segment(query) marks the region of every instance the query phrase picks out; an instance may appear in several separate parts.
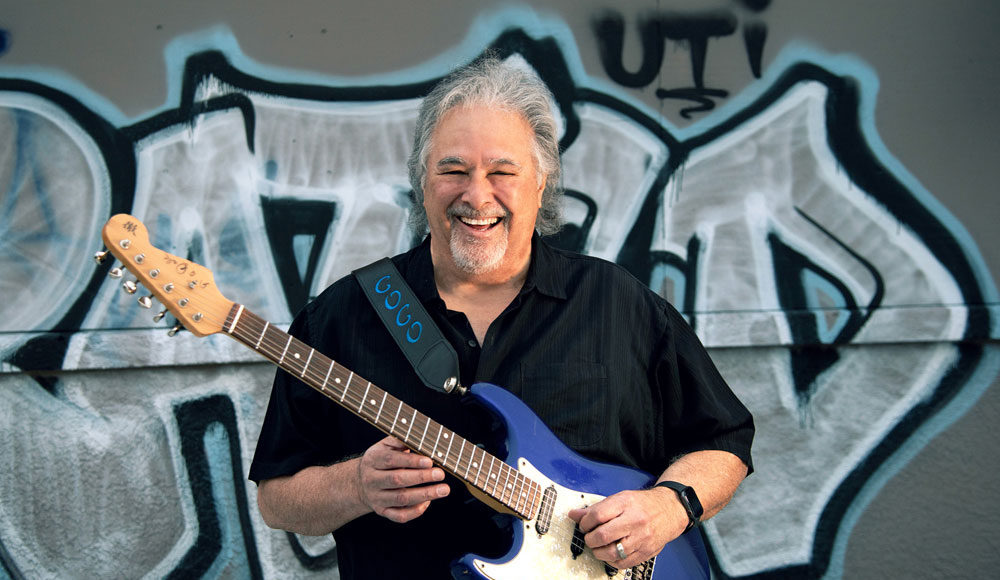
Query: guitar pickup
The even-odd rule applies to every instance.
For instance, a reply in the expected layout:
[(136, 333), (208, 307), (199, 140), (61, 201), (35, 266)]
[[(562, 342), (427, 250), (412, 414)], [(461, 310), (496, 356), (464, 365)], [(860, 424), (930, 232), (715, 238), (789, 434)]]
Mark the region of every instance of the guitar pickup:
[(549, 530), (556, 500), (557, 492), (554, 486), (549, 486), (543, 493), (538, 515), (536, 519), (536, 530), (539, 535), (545, 535)]

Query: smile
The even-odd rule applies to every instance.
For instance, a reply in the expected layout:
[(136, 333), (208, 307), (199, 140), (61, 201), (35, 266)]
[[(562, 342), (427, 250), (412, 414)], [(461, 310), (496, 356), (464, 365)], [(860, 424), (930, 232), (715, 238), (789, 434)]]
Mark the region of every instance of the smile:
[(483, 232), (490, 230), (498, 224), (502, 223), (504, 219), (503, 216), (477, 217), (457, 215), (453, 216), (465, 226), (471, 230)]

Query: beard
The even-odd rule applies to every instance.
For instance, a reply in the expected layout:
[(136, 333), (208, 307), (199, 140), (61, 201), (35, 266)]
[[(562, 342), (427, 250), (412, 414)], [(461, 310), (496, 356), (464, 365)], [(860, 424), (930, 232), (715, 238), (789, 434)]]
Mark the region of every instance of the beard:
[[(501, 228), (488, 239), (481, 239), (465, 235), (453, 228), (450, 235), (449, 246), (454, 262), (460, 269), (469, 274), (478, 275), (492, 272), (500, 266), (507, 252), (509, 233), (509, 213), (503, 209), (501, 222), (492, 228)], [(470, 218), (496, 217), (496, 213), (477, 212), (469, 209), (451, 208), (448, 213), (452, 220), (458, 221), (458, 216)]]

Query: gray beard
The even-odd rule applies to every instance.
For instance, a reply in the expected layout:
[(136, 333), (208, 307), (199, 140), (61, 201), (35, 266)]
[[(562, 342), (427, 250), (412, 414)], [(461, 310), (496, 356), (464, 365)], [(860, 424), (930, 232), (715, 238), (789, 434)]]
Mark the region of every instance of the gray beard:
[(449, 241), (450, 250), (455, 264), (463, 271), (469, 274), (476, 275), (488, 273), (497, 269), (501, 263), (507, 250), (508, 238), (507, 221), (500, 225), (504, 227), (503, 234), (499, 240), (482, 241), (469, 238), (453, 231)]

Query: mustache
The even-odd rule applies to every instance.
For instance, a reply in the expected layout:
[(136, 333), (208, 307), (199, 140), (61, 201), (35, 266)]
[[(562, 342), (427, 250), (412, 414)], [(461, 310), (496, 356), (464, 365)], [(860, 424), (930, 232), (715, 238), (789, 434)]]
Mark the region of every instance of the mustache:
[(477, 210), (465, 205), (453, 205), (448, 208), (445, 215), (449, 218), (463, 217), (470, 219), (483, 219), (500, 218), (505, 219), (510, 216), (509, 210), (499, 205), (492, 206), (482, 210)]

